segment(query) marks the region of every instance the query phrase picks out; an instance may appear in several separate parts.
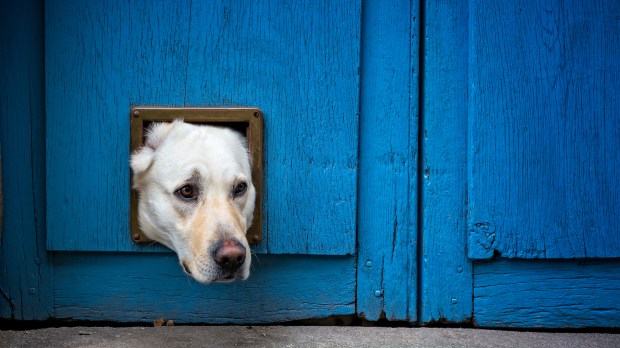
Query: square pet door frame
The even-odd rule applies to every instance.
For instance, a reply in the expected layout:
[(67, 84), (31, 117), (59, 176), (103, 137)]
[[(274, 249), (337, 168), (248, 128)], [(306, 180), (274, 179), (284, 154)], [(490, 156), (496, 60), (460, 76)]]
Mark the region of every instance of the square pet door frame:
[[(175, 119), (180, 118), (189, 123), (207, 124), (217, 126), (224, 126), (243, 133), (247, 140), (249, 152), (253, 158), (252, 175), (252, 181), (256, 190), (256, 204), (254, 212), (253, 223), (246, 235), (249, 243), (258, 243), (262, 241), (262, 206), (263, 172), (263, 115), (261, 110), (256, 108), (185, 108), (163, 107), (132, 107), (130, 113), (130, 154), (143, 146), (145, 130), (151, 122), (171, 122)], [(131, 188), (130, 201), (130, 236), (132, 241), (141, 243), (152, 242), (144, 235), (139, 226), (138, 219), (138, 193)], [(130, 174), (130, 187), (134, 175)]]

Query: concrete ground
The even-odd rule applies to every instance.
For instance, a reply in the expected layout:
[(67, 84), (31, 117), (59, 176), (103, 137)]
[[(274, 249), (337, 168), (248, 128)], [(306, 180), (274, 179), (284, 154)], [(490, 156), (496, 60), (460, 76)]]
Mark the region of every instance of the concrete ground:
[(564, 347), (620, 347), (620, 334), (596, 333), (568, 333), (524, 332), (472, 329), (426, 328), (339, 327), (313, 326), (182, 326), (164, 327), (68, 327), (28, 330), (0, 331), (0, 347), (150, 347), (205, 347), (209, 346), (228, 347), (399, 347)]

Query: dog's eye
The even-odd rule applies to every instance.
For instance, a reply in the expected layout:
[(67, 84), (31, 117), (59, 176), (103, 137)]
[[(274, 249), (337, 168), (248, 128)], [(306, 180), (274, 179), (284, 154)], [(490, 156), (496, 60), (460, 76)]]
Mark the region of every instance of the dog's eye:
[(233, 191), (233, 196), (236, 197), (243, 195), (246, 192), (247, 188), (247, 183), (242, 181), (234, 186)]
[(176, 194), (184, 199), (188, 200), (192, 200), (196, 198), (197, 196), (197, 190), (191, 185), (185, 185), (175, 191)]

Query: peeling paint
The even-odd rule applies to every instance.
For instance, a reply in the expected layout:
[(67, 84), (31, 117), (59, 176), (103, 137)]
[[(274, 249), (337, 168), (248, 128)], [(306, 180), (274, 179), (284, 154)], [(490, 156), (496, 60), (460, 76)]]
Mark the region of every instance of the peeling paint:
[(493, 257), (496, 238), (495, 225), (489, 222), (480, 222), (476, 223), (472, 223), (468, 229), (468, 257), (475, 259), (487, 259)]

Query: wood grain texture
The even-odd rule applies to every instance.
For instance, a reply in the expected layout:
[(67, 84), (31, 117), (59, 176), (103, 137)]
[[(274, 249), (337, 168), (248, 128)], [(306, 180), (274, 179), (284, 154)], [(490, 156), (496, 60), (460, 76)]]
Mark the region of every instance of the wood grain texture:
[(50, 259), (45, 250), (45, 172), (43, 56), (43, 4), (38, 1), (27, 1), (15, 2), (1, 1), (0, 6), (0, 139), (4, 209), (4, 224), (0, 242), (0, 317), (22, 320), (44, 320), (52, 315), (52, 299), (51, 292), (52, 270), (48, 263)]
[[(176, 256), (168, 254), (148, 253), (139, 254), (119, 253), (115, 254), (101, 253), (60, 253), (55, 257), (54, 314), (56, 318), (68, 318), (88, 320), (110, 320), (122, 322), (150, 322), (159, 318), (171, 319), (178, 323), (269, 323), (337, 315), (353, 314), (355, 310), (355, 257), (339, 257), (260, 255), (253, 260), (252, 273), (248, 281), (204, 286), (192, 280), (181, 272)], [(108, 262), (100, 262), (104, 256)]]
[(418, 16), (419, 4), (415, 1), (399, 1), (387, 3), (376, 1), (365, 1), (363, 11), (360, 122), (360, 162), (358, 216), (358, 258), (357, 311), (360, 316), (370, 320), (376, 320), (382, 317), (392, 320), (404, 320), (415, 321), (417, 317), (417, 243), (417, 99), (418, 49), (419, 31)]
[(150, 250), (134, 246), (128, 237), (129, 123), (128, 116), (130, 105), (209, 106), (255, 106), (263, 109), (265, 120), (265, 177), (263, 243), (256, 248), (257, 253), (353, 254), (355, 250), (358, 131), (360, 1), (306, 2), (167, 1), (154, 6), (150, 1), (121, 1), (91, 2), (58, 0), (46, 3), (46, 86), (48, 194), (48, 248), (55, 250), (102, 250), (115, 251)]
[(423, 136), (421, 153), (423, 173), (422, 182), (422, 228), (420, 264), (420, 322), (426, 323), (435, 321), (462, 322), (470, 319), (472, 314), (472, 263), (467, 258), (466, 247), (467, 143), (467, 82), (468, 1), (424, 1), (424, 20), (423, 89), (421, 100), (423, 104), (422, 131)]
[(474, 313), (476, 325), (486, 327), (537, 327), (572, 328), (595, 327), (620, 327), (620, 260), (502, 260), (500, 261), (478, 261), (474, 268)]
[(529, 0), (494, 3), (472, 1), (470, 25), (469, 156), (469, 256), (473, 258), (490, 258), (496, 252), (507, 258), (553, 258), (620, 257), (620, 187), (617, 183), (620, 172), (620, 32), (620, 3), (616, 1), (548, 1), (533, 5)]

